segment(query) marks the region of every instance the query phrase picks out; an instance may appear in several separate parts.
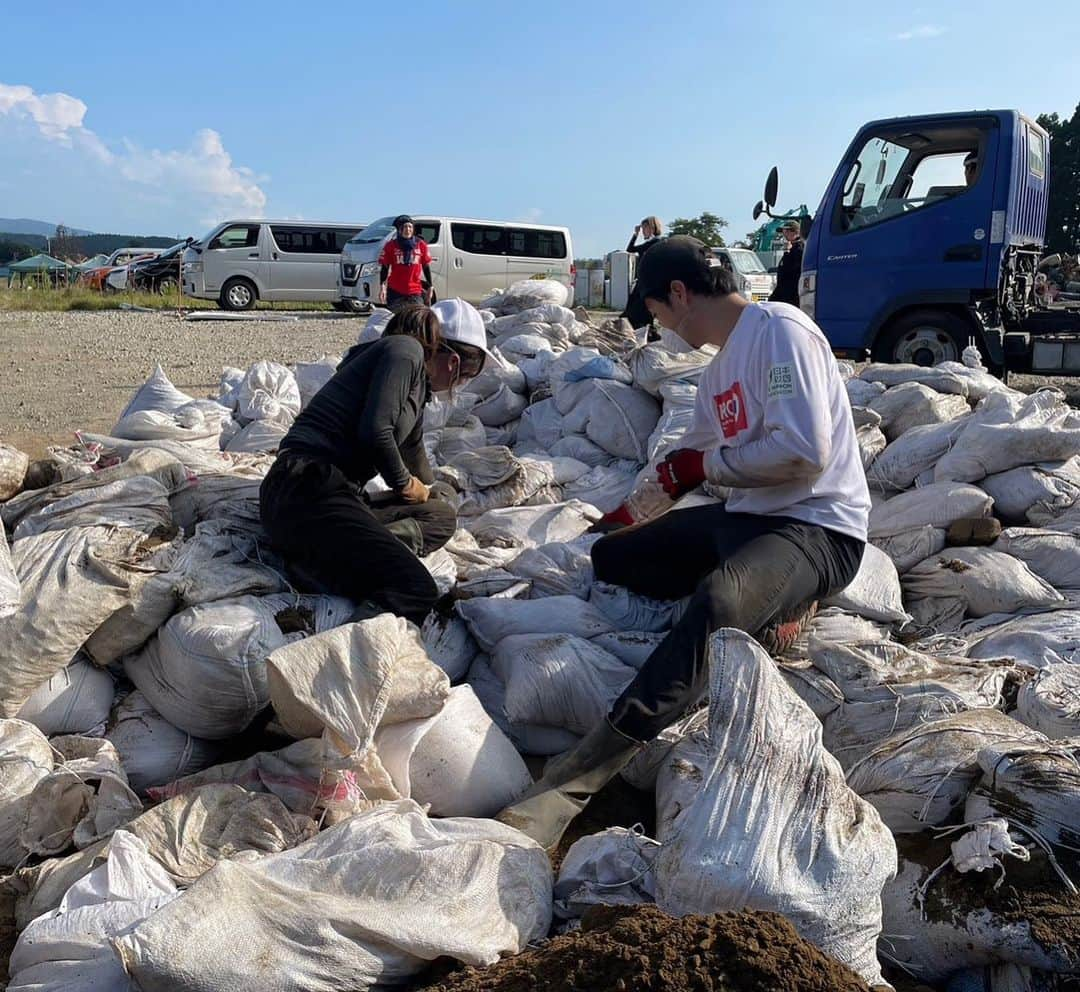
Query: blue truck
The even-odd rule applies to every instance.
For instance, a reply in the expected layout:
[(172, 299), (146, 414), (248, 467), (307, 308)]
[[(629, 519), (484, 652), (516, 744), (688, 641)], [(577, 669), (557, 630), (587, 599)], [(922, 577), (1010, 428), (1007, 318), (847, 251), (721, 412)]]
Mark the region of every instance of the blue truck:
[[(991, 369), (1058, 374), (1080, 373), (1080, 310), (1049, 308), (1038, 303), (1034, 286), (1044, 248), (1048, 197), (1049, 136), (1041, 126), (1013, 109), (874, 120), (859, 130), (832, 177), (807, 236), (800, 285), (800, 306), (820, 324), (838, 355), (926, 365), (958, 359), (965, 345), (974, 341)], [(776, 204), (777, 175), (774, 169), (754, 216)]]

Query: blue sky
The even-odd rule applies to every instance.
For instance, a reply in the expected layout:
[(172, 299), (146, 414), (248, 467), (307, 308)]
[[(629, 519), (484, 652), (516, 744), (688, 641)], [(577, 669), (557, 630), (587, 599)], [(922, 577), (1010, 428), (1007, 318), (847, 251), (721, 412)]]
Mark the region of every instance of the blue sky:
[(816, 203), (856, 127), (874, 117), (1002, 106), (1070, 115), (1080, 98), (1075, 42), (1080, 36), (1080, 9), (1061, 4), (1037, 17), (1005, 2), (914, 7), (777, 0), (766, 4), (565, 2), (351, 5), (185, 1), (114, 6), (63, 2), (7, 6), (0, 24), (0, 216), (32, 217), (100, 231), (201, 235), (215, 220), (247, 214), (363, 221), (402, 210), (537, 221), (571, 226), (579, 257), (621, 247), (639, 217), (654, 213), (666, 220), (711, 210), (730, 220), (729, 241), (752, 228), (750, 213), (770, 165), (781, 166), (781, 208)]

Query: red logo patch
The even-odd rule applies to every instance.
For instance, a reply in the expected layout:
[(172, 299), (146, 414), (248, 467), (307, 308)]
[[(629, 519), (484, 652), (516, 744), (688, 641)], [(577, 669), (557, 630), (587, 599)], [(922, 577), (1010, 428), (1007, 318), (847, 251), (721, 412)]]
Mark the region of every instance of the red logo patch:
[(715, 402), (721, 425), (722, 432), (725, 438), (735, 437), (739, 431), (747, 429), (748, 424), (744, 398), (740, 382), (736, 382), (730, 389), (714, 397)]

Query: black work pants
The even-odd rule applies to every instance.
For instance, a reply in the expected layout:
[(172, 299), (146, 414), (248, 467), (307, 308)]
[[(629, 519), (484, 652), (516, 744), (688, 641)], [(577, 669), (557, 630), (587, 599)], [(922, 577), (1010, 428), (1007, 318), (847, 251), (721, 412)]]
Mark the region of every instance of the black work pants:
[(388, 288), (387, 293), (387, 308), (395, 313), (402, 309), (411, 306), (423, 305), (423, 294), (403, 294)]
[(691, 596), (689, 606), (614, 705), (608, 719), (622, 734), (645, 743), (702, 698), (708, 677), (706, 649), (709, 636), (720, 627), (736, 627), (754, 636), (770, 625), (794, 620), (813, 602), (847, 586), (856, 574), (865, 548), (864, 541), (791, 518), (731, 513), (717, 505), (670, 511), (659, 519), (605, 536), (594, 544), (591, 554), (596, 578), (656, 599), (676, 599)]
[(436, 497), (420, 505), (385, 501), (371, 506), (354, 483), (329, 462), (286, 452), (279, 456), (260, 487), (260, 507), (262, 523), (276, 549), (302, 573), (313, 577), (324, 591), (347, 597), (357, 603), (368, 600), (419, 625), (438, 599), (436, 583), (417, 555), (428, 555), (444, 545), (456, 530), (456, 512), (450, 504)]

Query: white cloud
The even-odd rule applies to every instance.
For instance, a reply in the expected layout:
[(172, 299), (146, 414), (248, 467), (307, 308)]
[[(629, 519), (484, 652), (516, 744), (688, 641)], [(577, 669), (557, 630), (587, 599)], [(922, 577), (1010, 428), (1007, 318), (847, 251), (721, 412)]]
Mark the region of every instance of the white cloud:
[(539, 222), (543, 214), (542, 209), (537, 207), (529, 207), (522, 214), (515, 218), (518, 222), (529, 223), (535, 223)]
[(947, 29), (943, 26), (931, 24), (922, 24), (898, 33), (893, 36), (893, 40), (902, 42), (936, 38), (946, 33)]
[(110, 185), (118, 177), (126, 182), (129, 195), (173, 200), (175, 206), (201, 223), (210, 223), (227, 214), (263, 215), (268, 197), (259, 185), (260, 179), (250, 168), (235, 165), (218, 132), (211, 129), (199, 130), (185, 149), (145, 149), (132, 139), (122, 139), (111, 146), (83, 123), (88, 109), (83, 101), (64, 93), (37, 94), (29, 86), (0, 84), (0, 118), (33, 126), (20, 137), (38, 136), (38, 143), (60, 143), (85, 159), (87, 165), (107, 168)]

